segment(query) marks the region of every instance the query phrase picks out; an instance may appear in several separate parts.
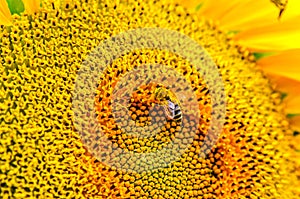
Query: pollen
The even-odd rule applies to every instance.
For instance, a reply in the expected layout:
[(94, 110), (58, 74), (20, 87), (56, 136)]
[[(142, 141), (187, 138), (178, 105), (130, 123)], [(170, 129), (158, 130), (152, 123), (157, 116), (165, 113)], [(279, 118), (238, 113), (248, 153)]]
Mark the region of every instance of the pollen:
[[(200, 198), (299, 198), (299, 173), (294, 165), (294, 151), (290, 144), (292, 135), (281, 102), (280, 94), (274, 91), (269, 81), (259, 69), (250, 53), (235, 45), (229, 36), (220, 30), (213, 22), (199, 18), (179, 5), (165, 1), (152, 1), (146, 2), (129, 0), (116, 3), (92, 1), (50, 1), (43, 1), (43, 6), (39, 12), (33, 15), (22, 14), (14, 16), (12, 27), (1, 26), (0, 37), (0, 170), (0, 198), (7, 198), (189, 198), (193, 199)], [(87, 56), (104, 40), (125, 31), (145, 27), (158, 27), (177, 31), (188, 36), (200, 44), (212, 58), (217, 66), (225, 87), (226, 97), (226, 119), (221, 135), (207, 156), (201, 157), (203, 145), (211, 120), (212, 109), (211, 92), (204, 77), (200, 75), (193, 65), (177, 54), (157, 49), (145, 49), (127, 53), (110, 64), (99, 79), (98, 85), (95, 89), (95, 110), (98, 123), (106, 127), (106, 137), (118, 147), (128, 152), (143, 153), (150, 153), (161, 149), (174, 140), (174, 136), (179, 133), (182, 143), (188, 143), (187, 136), (194, 134), (193, 140), (176, 161), (159, 169), (152, 170), (146, 166), (142, 173), (126, 172), (102, 163), (86, 148), (74, 126), (74, 113), (72, 109), (72, 95), (77, 73)], [(190, 84), (196, 97), (200, 114), (199, 125), (187, 122), (187, 132), (180, 134), (182, 121), (190, 121), (183, 114), (178, 121), (167, 117), (165, 106), (155, 96), (156, 88), (164, 88), (168, 91), (168, 85), (150, 83), (139, 86), (129, 97), (128, 106), (115, 107), (119, 110), (124, 110), (128, 114), (121, 120), (116, 122), (113, 110), (112, 95), (117, 82), (129, 71), (138, 68), (141, 64), (162, 64), (175, 70)], [(135, 160), (126, 157), (118, 162), (123, 168), (134, 166)], [(90, 142), (96, 149), (101, 143), (101, 137), (96, 137)], [(84, 126), (93, 129), (95, 125), (83, 121)], [(133, 136), (127, 132), (136, 132), (140, 137)], [(126, 82), (129, 86), (134, 83), (134, 76), (131, 82)], [(89, 110), (80, 110), (88, 114)], [(154, 166), (160, 162), (151, 162)], [(181, 88), (179, 82), (176, 87)]]

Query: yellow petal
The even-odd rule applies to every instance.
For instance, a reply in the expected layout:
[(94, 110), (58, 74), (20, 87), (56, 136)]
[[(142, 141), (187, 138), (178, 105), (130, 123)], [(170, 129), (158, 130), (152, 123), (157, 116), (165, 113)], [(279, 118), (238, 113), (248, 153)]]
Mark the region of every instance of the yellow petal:
[(195, 11), (200, 4), (201, 6), (202, 2), (203, 4), (205, 0), (187, 0), (189, 1), (185, 0), (177, 0), (178, 3), (183, 6), (190, 9)]
[(299, 49), (295, 49), (284, 51), (272, 56), (265, 57), (257, 61), (257, 64), (262, 67), (264, 71), (268, 73), (282, 76), (300, 81), (300, 69), (299, 65), (300, 61), (300, 47)]
[(300, 115), (298, 116), (296, 116), (290, 119), (290, 123), (293, 130), (300, 132)]
[(220, 26), (225, 29), (229, 30), (242, 31), (247, 29), (251, 29), (263, 26), (264, 25), (276, 22), (278, 14), (278, 9), (272, 4), (268, 1), (258, 1), (248, 0), (246, 1), (241, 1), (237, 4), (232, 9), (226, 10), (220, 18), (219, 17)]
[(289, 0), (285, 11), (284, 11), (282, 15), (281, 20), (283, 20), (283, 21), (294, 17), (300, 14), (299, 7), (300, 9), (300, 1), (298, 0)]
[(271, 75), (268, 75), (270, 79), (271, 79), (275, 86), (275, 89), (283, 93), (287, 93), (287, 97), (283, 100), (286, 104), (286, 113), (289, 114), (300, 114), (300, 81), (299, 81), (281, 76), (279, 75), (275, 75), (271, 73), (268, 73)]
[(12, 19), (10, 11), (8, 7), (8, 5), (6, 1), (7, 0), (0, 0), (0, 25), (11, 25), (12, 23)]
[[(220, 25), (223, 29), (234, 31), (241, 31), (249, 29), (253, 29), (278, 22), (279, 13), (279, 9), (273, 4), (269, 1), (266, 0), (262, 1), (245, 0), (241, 1), (232, 0), (234, 1), (219, 0), (217, 1), (208, 1), (204, 2), (203, 8), (200, 10), (200, 14), (205, 16), (210, 19), (217, 21), (219, 21)], [(294, 17), (300, 14), (299, 12), (300, 2), (299, 0), (290, 0), (284, 13), (281, 17), (280, 21), (285, 21)], [(189, 3), (195, 1), (193, 0), (192, 1), (188, 1), (190, 6), (196, 6), (196, 3)], [(180, 0), (184, 3), (186, 1)]]
[(220, 20), (226, 13), (232, 11), (230, 10), (235, 9), (236, 6), (241, 3), (239, 0), (233, 0), (229, 1), (225, 0), (221, 0), (215, 1), (211, 0), (209, 1), (205, 1), (203, 6), (200, 11), (199, 14), (204, 16), (209, 19), (212, 19), (216, 21)]
[(259, 52), (269, 52), (280, 51), (295, 48), (300, 48), (300, 15), (285, 21), (279, 21), (275, 24), (269, 25), (248, 30), (239, 33), (234, 37), (237, 42), (241, 45), (248, 48), (249, 50)]
[(25, 7), (25, 11), (29, 14), (33, 14), (37, 12), (40, 6), (40, 0), (23, 0), (24, 5)]

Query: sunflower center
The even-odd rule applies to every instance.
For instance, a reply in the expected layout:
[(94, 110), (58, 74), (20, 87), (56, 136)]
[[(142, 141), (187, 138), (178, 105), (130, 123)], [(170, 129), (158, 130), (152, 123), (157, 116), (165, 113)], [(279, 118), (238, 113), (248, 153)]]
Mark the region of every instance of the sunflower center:
[[(286, 182), (285, 175), (292, 173), (285, 158), (285, 149), (286, 143), (282, 143), (282, 135), (287, 129), (279, 94), (274, 92), (266, 78), (257, 68), (246, 52), (234, 46), (226, 34), (220, 31), (211, 23), (188, 13), (185, 9), (177, 5), (156, 1), (144, 2), (128, 0), (115, 5), (96, 2), (67, 1), (63, 7), (55, 1), (45, 2), (43, 11), (31, 17), (21, 15), (10, 28), (1, 28), (0, 34), (1, 52), (1, 102), (1, 127), (5, 133), (1, 134), (0, 146), (6, 146), (1, 152), (1, 172), (8, 181), (1, 184), (1, 192), (8, 197), (24, 198), (28, 197), (39, 198), (46, 193), (48, 197), (73, 197), (90, 198), (95, 197), (130, 198), (266, 198), (285, 194)], [(166, 165), (164, 161), (171, 158), (166, 154), (139, 166), (145, 166), (143, 173), (126, 172), (107, 166), (95, 158), (86, 148), (74, 128), (73, 117), (78, 113), (72, 109), (72, 97), (73, 87), (78, 71), (88, 54), (105, 40), (119, 33), (142, 27), (158, 27), (174, 30), (188, 36), (203, 46), (216, 64), (225, 86), (226, 96), (222, 96), (226, 101), (226, 118), (221, 136), (211, 150), (210, 141), (216, 139), (215, 134), (208, 135), (209, 126), (214, 121), (212, 108), (224, 101), (213, 101), (212, 97), (215, 91), (208, 86), (206, 78), (209, 74), (199, 74), (194, 65), (177, 54), (157, 49), (145, 49), (125, 54), (110, 64), (100, 77), (95, 77), (99, 84), (96, 89), (95, 106), (93, 110), (79, 109), (81, 113), (87, 115), (97, 112), (97, 123), (81, 120), (81, 126), (93, 132), (98, 123), (105, 131), (105, 137), (96, 132), (92, 140), (85, 140), (95, 148), (104, 144), (104, 137), (113, 142), (113, 146), (105, 146), (109, 152), (102, 155), (118, 161), (121, 166), (131, 169), (138, 160), (126, 155), (119, 159), (115, 153), (122, 151), (143, 154), (161, 150), (174, 140), (176, 133), (183, 143), (191, 143), (177, 159)], [(167, 85), (158, 85), (150, 84), (140, 85), (129, 97), (128, 106), (122, 107), (113, 106), (113, 90), (122, 76), (146, 63), (157, 63), (173, 69), (182, 76), (182, 81), (178, 81), (172, 89), (181, 91), (184, 80), (189, 84), (197, 100), (197, 108), (182, 115), (175, 111), (177, 104), (183, 112), (192, 101), (191, 96), (180, 96), (183, 103), (173, 96)], [(159, 128), (158, 134), (144, 138), (138, 138), (127, 133), (128, 131), (153, 132)], [(113, 113), (114, 108), (127, 110), (123, 122), (120, 126)], [(193, 110), (200, 112), (200, 119), (196, 123), (194, 117), (188, 117)], [(148, 166), (152, 165), (164, 165), (153, 171)], [(181, 131), (181, 122), (186, 122), (185, 131)], [(17, 188), (11, 184), (15, 181), (21, 183)], [(160, 129), (160, 121), (165, 121)], [(174, 146), (183, 146), (175, 142)], [(41, 177), (37, 183), (36, 176)], [(204, 158), (200, 154), (208, 154)]]

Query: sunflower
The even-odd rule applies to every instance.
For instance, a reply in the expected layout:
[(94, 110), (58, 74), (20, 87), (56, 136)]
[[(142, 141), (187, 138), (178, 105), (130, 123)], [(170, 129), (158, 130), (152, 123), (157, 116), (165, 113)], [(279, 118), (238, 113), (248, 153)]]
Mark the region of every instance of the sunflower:
[[(22, 0), (7, 1), (1, 0), (0, 5), (1, 36), (0, 41), (1, 64), (0, 95), (0, 198), (289, 198), (300, 198), (299, 125), (300, 115), (299, 98), (300, 72), (297, 66), (299, 59), (299, 16), (297, 10), (299, 3), (290, 1), (278, 20), (279, 9), (269, 1), (195, 1), (184, 2), (127, 0), (114, 2), (82, 1), (48, 1)], [(197, 48), (197, 57), (204, 66), (210, 66), (219, 73), (210, 75), (211, 70), (202, 70), (190, 57)], [(157, 153), (169, 147), (168, 142), (180, 149), (175, 160), (166, 153)], [(147, 160), (129, 154), (145, 154), (150, 153), (159, 154)], [(224, 117), (220, 134), (210, 133), (221, 127), (213, 122)], [(129, 47), (136, 44), (149, 47), (128, 51)], [(141, 81), (148, 78), (160, 81)], [(94, 71), (92, 77), (86, 71)], [(97, 47), (107, 44), (102, 50)], [(151, 48), (161, 45), (165, 48)], [(119, 51), (124, 53), (116, 57)], [(100, 129), (106, 136), (101, 136)], [(219, 76), (221, 81), (215, 81)]]

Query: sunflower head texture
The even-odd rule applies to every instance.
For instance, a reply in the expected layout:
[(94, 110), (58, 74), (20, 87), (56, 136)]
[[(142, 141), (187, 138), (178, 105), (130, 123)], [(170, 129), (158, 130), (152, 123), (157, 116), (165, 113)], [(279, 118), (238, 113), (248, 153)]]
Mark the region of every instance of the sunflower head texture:
[[(299, 169), (295, 165), (296, 150), (291, 146), (292, 133), (284, 111), (280, 92), (275, 91), (270, 81), (258, 67), (252, 54), (236, 44), (229, 35), (218, 27), (213, 21), (197, 16), (178, 4), (166, 0), (158, 1), (121, 0), (113, 3), (108, 1), (50, 1), (44, 1), (38, 12), (31, 14), (26, 12), (12, 17), (12, 26), (1, 26), (0, 39), (0, 198), (171, 198), (202, 198), (251, 199), (274, 198), (291, 199), (300, 197)], [(110, 57), (114, 52), (103, 55), (113, 61), (104, 66), (99, 64), (95, 49), (104, 42), (122, 33), (145, 28), (149, 30), (163, 29), (177, 32), (197, 42), (203, 51), (199, 58), (203, 65), (213, 63), (218, 73), (224, 94), (217, 102), (212, 96), (215, 92), (208, 82), (214, 82), (214, 77), (199, 71), (192, 61), (175, 52), (155, 48), (136, 49), (116, 57)], [(127, 154), (140, 154), (155, 153), (167, 147), (169, 142), (180, 149), (175, 160), (162, 153), (151, 160), (142, 161)], [(212, 125), (217, 114), (219, 105), (224, 105), (224, 121), (219, 135), (209, 134), (218, 127)], [(80, 73), (85, 64), (103, 69), (98, 75), (88, 78)], [(172, 40), (172, 36), (158, 37), (148, 41), (132, 35), (131, 39), (150, 46), (165, 40)], [(90, 102), (94, 108), (86, 108), (79, 100), (78, 90), (84, 94), (93, 94)], [(139, 69), (143, 71), (149, 79), (158, 79), (162, 82), (146, 81), (137, 85)], [(96, 128), (100, 128), (106, 139), (112, 144), (104, 154), (95, 149), (105, 148), (102, 141), (104, 137)], [(100, 155), (107, 159), (117, 157), (113, 166), (101, 161)], [(74, 118), (84, 131), (82, 135), (76, 127)], [(174, 41), (174, 48), (186, 49)], [(172, 84), (163, 83), (165, 78), (172, 80)], [(82, 80), (83, 85), (75, 85), (78, 79)], [(74, 102), (82, 108), (74, 110)], [(127, 49), (126, 43), (117, 50)], [(94, 120), (84, 120), (94, 114)], [(89, 91), (85, 85), (93, 85)], [(128, 88), (127, 93), (122, 88)]]

